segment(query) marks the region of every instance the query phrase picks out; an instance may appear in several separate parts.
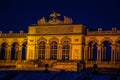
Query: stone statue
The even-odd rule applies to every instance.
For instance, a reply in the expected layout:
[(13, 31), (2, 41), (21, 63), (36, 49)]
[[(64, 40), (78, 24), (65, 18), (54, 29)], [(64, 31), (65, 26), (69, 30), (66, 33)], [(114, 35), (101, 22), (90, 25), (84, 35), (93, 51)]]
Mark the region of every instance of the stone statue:
[(66, 24), (72, 24), (72, 18), (67, 18), (69, 17), (64, 16), (64, 20), (63, 23)]
[(45, 17), (43, 17), (39, 20), (38, 21), (38, 25), (42, 24), (46, 24), (46, 20)]
[(62, 14), (56, 13), (54, 10), (52, 14), (50, 14), (50, 18), (51, 17), (55, 19), (57, 19), (58, 16), (62, 16), (60, 15)]
[(50, 24), (62, 24), (62, 21), (57, 18), (58, 16), (62, 16), (60, 14), (53, 11), (53, 12), (54, 13), (50, 14), (50, 18), (51, 17), (53, 18), (47, 22)]

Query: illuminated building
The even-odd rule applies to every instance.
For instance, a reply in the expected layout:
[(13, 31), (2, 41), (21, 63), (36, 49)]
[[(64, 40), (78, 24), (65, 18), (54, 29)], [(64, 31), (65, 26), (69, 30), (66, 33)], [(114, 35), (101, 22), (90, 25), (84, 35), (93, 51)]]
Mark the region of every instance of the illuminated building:
[(20, 33), (14, 33), (11, 31), (8, 33), (2, 33), (2, 30), (0, 33), (0, 67), (10, 66), (14, 66), (17, 68), (38, 68), (44, 65), (45, 64), (49, 64), (49, 66), (55, 69), (57, 69), (76, 70), (78, 66), (77, 65), (80, 61), (84, 61), (86, 67), (93, 67), (94, 64), (97, 64), (99, 68), (120, 68), (120, 30), (115, 29), (117, 28), (112, 28), (112, 30), (108, 31), (104, 31), (103, 32), (101, 28), (98, 28), (98, 31), (90, 31), (89, 28), (81, 24), (74, 24), (72, 23), (72, 19), (65, 16), (64, 17), (63, 21), (57, 18), (58, 16), (62, 16), (59, 14), (54, 12), (54, 13), (50, 15), (51, 19), (47, 21), (44, 17), (39, 20), (37, 24), (33, 25), (30, 25), (29, 28), (28, 33), (24, 33), (23, 31), (20, 31)]

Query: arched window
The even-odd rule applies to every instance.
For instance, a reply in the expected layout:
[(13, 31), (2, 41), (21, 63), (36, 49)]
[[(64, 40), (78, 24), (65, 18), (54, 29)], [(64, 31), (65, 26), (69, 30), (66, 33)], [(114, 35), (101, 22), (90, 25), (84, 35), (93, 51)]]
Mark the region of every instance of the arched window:
[(62, 60), (69, 60), (70, 48), (69, 42), (68, 41), (64, 41), (62, 47)]
[(1, 60), (5, 60), (6, 58), (7, 52), (6, 54), (7, 50), (6, 49), (8, 44), (6, 43), (2, 43), (1, 46), (0, 59)]
[(22, 45), (22, 60), (25, 60), (26, 58), (26, 54), (27, 42), (24, 42)]
[(46, 42), (42, 41), (38, 44), (38, 59), (45, 59), (45, 43)]
[(101, 50), (102, 52), (101, 57), (102, 59), (100, 60), (105, 61), (110, 61), (111, 59), (111, 43), (108, 41), (104, 41), (102, 44), (102, 49)]
[(55, 60), (57, 59), (57, 48), (58, 50), (57, 46), (57, 42), (56, 41), (52, 41), (50, 44), (50, 59)]
[(12, 45), (11, 52), (11, 60), (17, 60), (18, 58), (19, 48), (19, 44), (16, 42), (15, 41)]
[(88, 60), (91, 61), (96, 61), (97, 59), (97, 43), (93, 41), (91, 41), (91, 43), (90, 41), (88, 45), (89, 47), (89, 48), (88, 57), (89, 55)]

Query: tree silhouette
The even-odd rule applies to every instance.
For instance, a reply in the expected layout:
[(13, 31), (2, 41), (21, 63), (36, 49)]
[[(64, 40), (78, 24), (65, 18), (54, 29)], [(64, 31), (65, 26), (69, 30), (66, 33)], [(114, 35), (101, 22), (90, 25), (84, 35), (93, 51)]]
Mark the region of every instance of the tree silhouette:
[(50, 66), (47, 64), (44, 65), (45, 69), (45, 72), (48, 72), (48, 68)]

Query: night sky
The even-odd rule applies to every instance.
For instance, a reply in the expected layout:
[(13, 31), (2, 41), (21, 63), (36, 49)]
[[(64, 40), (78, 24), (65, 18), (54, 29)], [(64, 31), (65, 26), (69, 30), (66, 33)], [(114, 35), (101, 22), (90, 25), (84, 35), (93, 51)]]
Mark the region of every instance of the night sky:
[(59, 13), (63, 16), (71, 17), (73, 20), (74, 24), (83, 24), (87, 26), (96, 30), (97, 30), (98, 26), (99, 27), (103, 28), (103, 30), (111, 30), (112, 27), (117, 27), (115, 28), (120, 29), (120, 0), (0, 0), (0, 31), (7, 32), (7, 33), (11, 30), (13, 30), (13, 32), (19, 32), (20, 30), (24, 30), (24, 32), (27, 32), (28, 30), (28, 26), (32, 24), (36, 24), (38, 19), (39, 19), (44, 16), (45, 18), (49, 19), (49, 15), (54, 11), (58, 12)]

